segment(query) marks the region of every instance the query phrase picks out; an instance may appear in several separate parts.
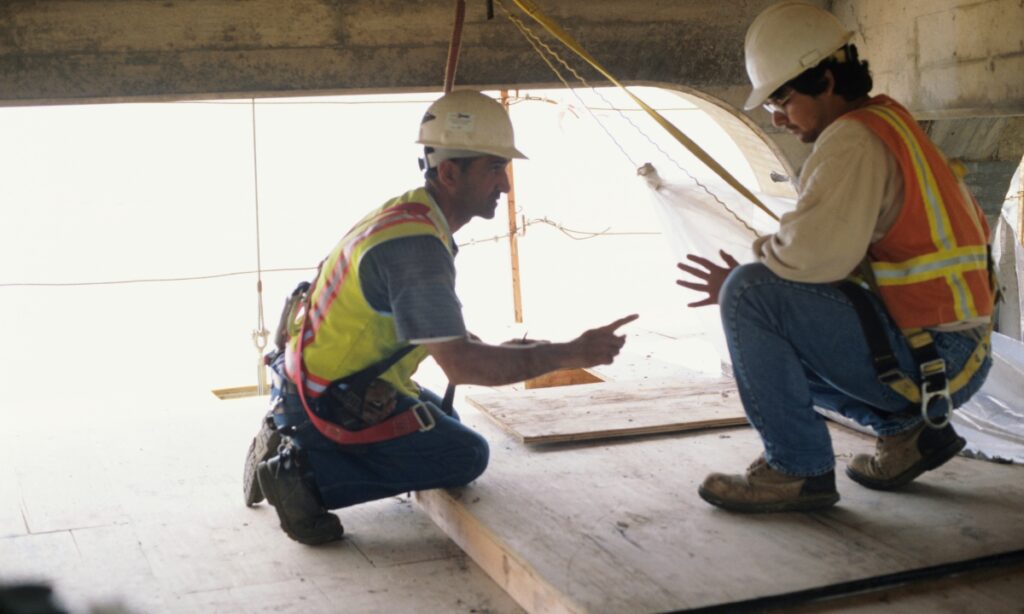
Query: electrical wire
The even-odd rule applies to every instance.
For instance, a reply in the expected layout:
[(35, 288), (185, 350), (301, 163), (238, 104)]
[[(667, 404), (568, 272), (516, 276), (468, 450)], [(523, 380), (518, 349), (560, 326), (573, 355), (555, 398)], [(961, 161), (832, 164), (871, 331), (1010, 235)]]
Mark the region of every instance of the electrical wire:
[[(526, 227), (537, 224), (543, 224), (553, 227), (569, 238), (575, 240), (584, 240), (606, 236), (628, 236), (651, 235), (660, 235), (662, 232), (634, 231), (612, 231), (610, 226), (601, 231), (584, 231), (569, 228), (546, 217), (529, 219), (520, 225), (517, 231), (524, 231)], [(513, 233), (510, 232), (481, 239), (474, 239), (458, 244), (459, 248), (496, 241), (510, 237)]]
[[(88, 281), (82, 282), (8, 282), (0, 283), (0, 288), (11, 287), (70, 287), (93, 286), (121, 285), (153, 283), (183, 282), (216, 279), (257, 274), (258, 270), (245, 270), (222, 273), (188, 276), (137, 278), (118, 280)], [(280, 268), (263, 268), (262, 273), (272, 273), (306, 271), (315, 271), (317, 267), (284, 267)]]
[[(316, 272), (317, 266), (297, 267), (258, 268), (258, 269), (186, 276), (132, 278), (115, 280), (60, 282), (0, 282), (0, 288), (50, 287), (58, 288), (141, 284), (189, 282), (253, 275), (261, 276), (263, 274), (293, 272)], [(569, 238), (575, 240), (585, 240), (599, 237), (620, 236), (660, 235), (660, 232), (636, 231), (614, 231), (609, 227), (599, 231), (587, 231), (570, 228), (547, 217), (529, 219), (519, 226), (518, 231), (523, 231), (526, 227), (539, 224), (551, 226)], [(512, 232), (479, 239), (473, 239), (459, 244), (460, 248), (497, 241), (509, 237)]]

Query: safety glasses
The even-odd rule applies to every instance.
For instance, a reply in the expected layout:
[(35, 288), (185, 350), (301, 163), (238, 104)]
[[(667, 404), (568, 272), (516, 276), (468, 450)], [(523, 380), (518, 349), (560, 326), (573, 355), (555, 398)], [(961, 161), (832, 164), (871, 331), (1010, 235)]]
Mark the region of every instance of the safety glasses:
[(782, 98), (770, 98), (762, 104), (763, 108), (768, 112), (774, 115), (775, 113), (786, 114), (785, 106), (793, 96), (795, 94), (795, 90), (790, 89)]

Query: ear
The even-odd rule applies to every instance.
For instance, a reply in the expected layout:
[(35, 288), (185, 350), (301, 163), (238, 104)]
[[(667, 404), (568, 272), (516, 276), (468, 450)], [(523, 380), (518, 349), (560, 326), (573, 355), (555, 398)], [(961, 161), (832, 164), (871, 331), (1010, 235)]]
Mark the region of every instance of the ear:
[(826, 82), (826, 88), (823, 93), (826, 94), (830, 94), (830, 95), (835, 93), (835, 78), (833, 73), (831, 69), (826, 69), (823, 78)]
[(459, 178), (461, 171), (457, 163), (450, 159), (446, 159), (441, 161), (437, 167), (438, 182), (442, 185), (449, 188), (453, 186)]

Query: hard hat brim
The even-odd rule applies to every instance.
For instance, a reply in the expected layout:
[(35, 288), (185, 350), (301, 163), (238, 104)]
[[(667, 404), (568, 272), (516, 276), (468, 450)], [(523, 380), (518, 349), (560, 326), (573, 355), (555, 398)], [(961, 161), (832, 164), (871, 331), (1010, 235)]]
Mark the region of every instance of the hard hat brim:
[(840, 49), (847, 45), (854, 35), (853, 31), (846, 31), (838, 44), (826, 54), (817, 59), (786, 73), (784, 78), (775, 79), (752, 90), (745, 103), (744, 110), (752, 110), (762, 105), (773, 92), (786, 83), (799, 75), (805, 71), (816, 66)]
[[(516, 148), (512, 147), (505, 148), (501, 147), (472, 147), (460, 146), (457, 148), (474, 152), (480, 155), (491, 155), (506, 159), (521, 159), (526, 160), (529, 158)], [(450, 145), (426, 141), (417, 139), (416, 143), (424, 146), (444, 149), (453, 147)]]

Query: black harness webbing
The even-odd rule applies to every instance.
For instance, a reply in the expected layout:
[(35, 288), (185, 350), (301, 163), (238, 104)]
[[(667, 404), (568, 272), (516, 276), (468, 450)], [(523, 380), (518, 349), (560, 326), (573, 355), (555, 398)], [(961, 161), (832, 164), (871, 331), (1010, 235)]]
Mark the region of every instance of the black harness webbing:
[[(948, 424), (953, 408), (950, 385), (946, 372), (946, 363), (938, 354), (931, 334), (923, 329), (904, 332), (910, 346), (912, 355), (920, 371), (921, 381), (919, 386), (900, 368), (882, 322), (867, 295), (868, 291), (855, 283), (845, 280), (837, 284), (837, 288), (850, 300), (856, 313), (870, 350), (874, 367), (880, 382), (888, 386), (912, 403), (919, 403), (921, 415), (927, 425), (934, 428), (942, 428)], [(962, 378), (958, 378), (960, 385), (967, 383)]]

